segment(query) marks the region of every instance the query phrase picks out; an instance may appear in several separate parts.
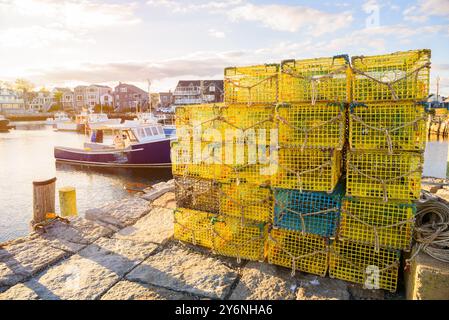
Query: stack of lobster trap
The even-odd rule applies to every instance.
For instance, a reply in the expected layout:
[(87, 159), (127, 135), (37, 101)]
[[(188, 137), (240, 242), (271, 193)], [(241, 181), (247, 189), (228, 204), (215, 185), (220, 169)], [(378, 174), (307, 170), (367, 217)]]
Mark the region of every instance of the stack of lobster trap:
[(330, 277), (366, 284), (367, 277), (374, 271), (377, 288), (395, 291), (400, 250), (409, 250), (415, 208), (414, 202), (420, 195), (420, 181), (426, 135), (424, 106), (420, 103), (427, 95), (429, 82), (430, 51), (422, 50), (372, 57), (353, 57), (351, 62), (347, 55), (305, 60), (288, 60), (278, 64), (225, 68), (225, 104), (183, 106), (176, 109), (177, 142), (172, 145), (172, 167), (176, 185), (175, 238), (211, 249), (217, 254), (249, 260), (264, 261), (304, 272), (325, 276), (329, 270)]
[(409, 251), (412, 240), (412, 231), (416, 209), (414, 201), (420, 198), (423, 155), (426, 139), (426, 126), (427, 118), (423, 101), (427, 98), (429, 88), (430, 50), (417, 50), (386, 55), (366, 57), (361, 56), (352, 58), (352, 102), (349, 107), (349, 142), (350, 150), (347, 155), (347, 190), (342, 206), (342, 213), (338, 236), (330, 255), (330, 275), (342, 279), (355, 282), (364, 283), (370, 275), (370, 268), (374, 286), (392, 291), (396, 290), (401, 250)]

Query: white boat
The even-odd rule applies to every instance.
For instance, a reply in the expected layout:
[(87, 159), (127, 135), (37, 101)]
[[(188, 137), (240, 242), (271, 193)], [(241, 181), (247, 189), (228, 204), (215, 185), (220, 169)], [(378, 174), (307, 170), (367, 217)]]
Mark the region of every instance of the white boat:
[(132, 120), (125, 120), (124, 124), (129, 125), (149, 124), (155, 124), (158, 122), (158, 118), (156, 117), (151, 113), (138, 113), (136, 118), (135, 118)]
[(66, 113), (62, 112), (56, 112), (53, 118), (47, 118), (46, 121), (46, 125), (54, 125), (61, 122), (69, 122), (70, 120), (70, 119)]
[(87, 124), (90, 129), (96, 129), (103, 126), (112, 125), (117, 125), (121, 123), (121, 119), (120, 118), (116, 119), (109, 119), (107, 115), (107, 114), (102, 113), (94, 114), (96, 113), (91, 113), (90, 115), (89, 113), (87, 120)]
[(116, 125), (121, 123), (121, 119), (109, 119), (107, 114), (101, 113), (97, 113), (99, 114), (94, 113), (82, 112), (81, 114), (77, 115), (74, 122), (70, 121), (58, 123), (56, 125), (58, 131), (83, 131), (86, 127), (89, 129), (96, 129), (103, 126), (108, 125)]

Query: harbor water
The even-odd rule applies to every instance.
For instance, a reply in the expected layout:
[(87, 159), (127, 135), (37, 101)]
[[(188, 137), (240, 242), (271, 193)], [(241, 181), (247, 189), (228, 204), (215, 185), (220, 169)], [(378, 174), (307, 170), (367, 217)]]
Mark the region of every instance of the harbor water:
[[(171, 178), (171, 169), (114, 169), (81, 167), (64, 164), (56, 164), (53, 155), (53, 146), (80, 147), (87, 139), (85, 135), (69, 132), (56, 132), (53, 128), (42, 123), (26, 123), (14, 123), (16, 129), (6, 133), (0, 133), (0, 243), (29, 234), (29, 222), (32, 216), (32, 181), (57, 177), (56, 188), (71, 186), (76, 188), (78, 212), (82, 216), (86, 210), (97, 207), (111, 201), (125, 198), (135, 195), (128, 190), (133, 187), (136, 189), (153, 184), (160, 181), (165, 181)], [(56, 211), (59, 212), (59, 202), (56, 198)]]

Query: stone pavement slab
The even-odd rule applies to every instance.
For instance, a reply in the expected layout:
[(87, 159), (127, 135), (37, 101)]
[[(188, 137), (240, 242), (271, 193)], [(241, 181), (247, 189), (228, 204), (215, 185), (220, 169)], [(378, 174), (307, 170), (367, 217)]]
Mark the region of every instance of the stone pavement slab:
[(21, 283), (19, 283), (12, 287), (8, 290), (5, 292), (0, 294), (0, 301), (3, 300), (38, 300), (39, 298), (37, 294), (31, 289), (27, 287), (27, 286)]
[(296, 296), (296, 300), (350, 300), (350, 295), (348, 289), (347, 283), (341, 280), (329, 278), (330, 277), (320, 277), (315, 275), (307, 274), (303, 274), (298, 277), (299, 285)]
[(203, 297), (222, 299), (229, 293), (233, 284), (237, 278), (238, 274), (218, 259), (195, 252), (177, 243), (172, 243), (163, 250), (145, 260), (145, 261), (126, 276), (128, 280), (155, 285), (176, 291), (180, 291)]
[(50, 246), (48, 242), (36, 234), (32, 234), (32, 235), (8, 242), (0, 248), (0, 288), (10, 287), (43, 270), (50, 265), (60, 260), (68, 255), (65, 251)]
[(59, 221), (54, 222), (49, 226), (45, 228), (45, 232), (39, 231), (40, 237), (48, 241), (51, 246), (74, 253), (77, 252), (101, 237), (112, 236), (113, 230), (99, 225), (92, 221), (77, 217), (79, 218), (71, 219), (69, 224)]
[(100, 224), (113, 227), (120, 229), (133, 224), (140, 218), (149, 212), (150, 207), (148, 202), (138, 197), (133, 197), (133, 198), (121, 200), (105, 205), (99, 208), (87, 210), (85, 214), (86, 219), (98, 222)]
[(241, 278), (229, 299), (234, 300), (294, 300), (297, 283), (296, 278), (292, 277), (287, 269), (283, 270), (273, 265), (257, 262), (250, 262), (243, 268)]
[(133, 225), (125, 228), (114, 234), (113, 238), (120, 239), (127, 239), (135, 241), (143, 242), (164, 243), (173, 237), (173, 210), (159, 207), (152, 207), (149, 213), (140, 219)]
[(101, 238), (78, 253), (50, 268), (24, 284), (33, 290), (42, 299), (54, 300), (63, 299), (77, 299), (86, 300), (97, 299), (117, 282), (128, 272), (143, 260), (156, 249), (156, 245), (147, 243), (135, 243), (128, 240)]
[(102, 296), (101, 300), (197, 300), (198, 298), (188, 294), (174, 291), (163, 288), (150, 285), (123, 280), (119, 282), (109, 290), (106, 294)]

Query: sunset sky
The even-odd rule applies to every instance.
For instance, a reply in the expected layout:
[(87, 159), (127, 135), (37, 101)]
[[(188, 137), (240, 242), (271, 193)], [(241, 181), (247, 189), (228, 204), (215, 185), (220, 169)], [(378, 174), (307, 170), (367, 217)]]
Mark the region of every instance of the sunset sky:
[(221, 78), (226, 66), (279, 62), (284, 59), (329, 56), (344, 53), (352, 55), (366, 55), (421, 48), (432, 48), (432, 84), (431, 91), (435, 91), (435, 77), (441, 76), (441, 93), (449, 96), (449, 0), (427, 0), (405, 1), (386, 0), (352, 1), (342, 0), (323, 2), (314, 1), (196, 0), (152, 0), (140, 1), (96, 0), (0, 0), (0, 80), (13, 80), (18, 77), (27, 78), (38, 86), (73, 86), (85, 83), (98, 83), (114, 85), (119, 81), (133, 83), (146, 89), (146, 78), (153, 81), (152, 91), (173, 90), (178, 79)]

